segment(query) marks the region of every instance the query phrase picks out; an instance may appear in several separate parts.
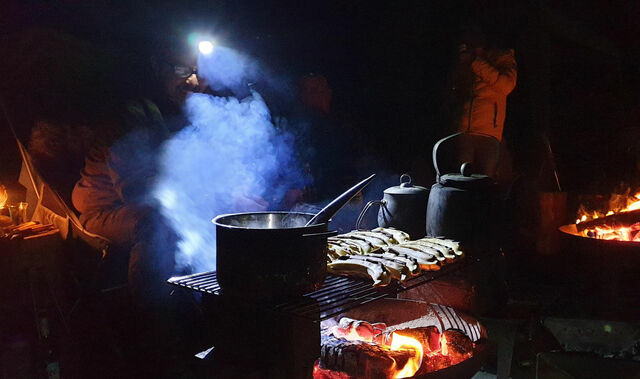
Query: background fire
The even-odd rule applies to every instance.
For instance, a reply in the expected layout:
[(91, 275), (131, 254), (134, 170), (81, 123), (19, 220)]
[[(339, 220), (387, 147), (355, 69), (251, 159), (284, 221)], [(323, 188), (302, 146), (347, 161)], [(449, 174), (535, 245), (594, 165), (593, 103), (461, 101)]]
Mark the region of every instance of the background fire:
[(583, 204), (578, 211), (578, 218), (576, 221), (576, 226), (579, 232), (584, 236), (594, 238), (610, 240), (633, 241), (640, 241), (640, 197), (640, 191), (631, 196), (627, 194), (612, 194), (605, 210), (588, 210)]
[(0, 209), (4, 208), (5, 205), (8, 199), (8, 195), (6, 190), (4, 186), (0, 185)]

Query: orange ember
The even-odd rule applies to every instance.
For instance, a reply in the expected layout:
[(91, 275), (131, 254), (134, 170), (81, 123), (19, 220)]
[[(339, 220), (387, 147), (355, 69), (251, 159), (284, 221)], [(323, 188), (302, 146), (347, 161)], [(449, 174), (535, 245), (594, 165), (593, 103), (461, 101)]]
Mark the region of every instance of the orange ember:
[[(581, 234), (586, 237), (609, 240), (631, 241), (640, 242), (640, 222), (624, 226), (616, 226), (602, 225), (587, 228), (581, 231)], [(640, 208), (640, 191), (633, 196), (630, 196), (625, 200), (626, 204), (625, 206), (611, 204), (609, 209), (602, 211), (586, 211), (582, 209), (578, 211), (578, 217), (575, 223), (577, 225), (583, 222), (594, 220), (604, 217), (639, 210)]]
[(313, 379), (351, 379), (351, 377), (347, 374), (339, 371), (335, 371), (321, 368), (320, 365), (320, 360), (318, 359), (315, 364), (313, 370)]
[(4, 208), (5, 205), (8, 199), (8, 195), (6, 190), (4, 186), (0, 185), (0, 209)]

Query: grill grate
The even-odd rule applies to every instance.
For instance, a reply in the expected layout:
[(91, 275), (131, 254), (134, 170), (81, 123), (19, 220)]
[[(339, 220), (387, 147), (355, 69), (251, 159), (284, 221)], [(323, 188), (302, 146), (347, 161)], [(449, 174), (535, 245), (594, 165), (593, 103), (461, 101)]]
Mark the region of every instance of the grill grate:
[[(292, 301), (275, 306), (276, 310), (291, 313), (303, 317), (317, 319), (323, 320), (359, 306), (382, 298), (391, 296), (426, 283), (453, 271), (460, 269), (465, 262), (458, 262), (443, 267), (437, 271), (429, 271), (400, 283), (395, 281), (387, 287), (376, 288), (372, 287), (371, 282), (364, 279), (359, 279), (329, 275), (320, 289), (304, 295), (297, 301)], [(222, 291), (218, 283), (216, 272), (212, 271), (170, 278), (167, 283), (180, 287), (211, 295), (222, 295)]]

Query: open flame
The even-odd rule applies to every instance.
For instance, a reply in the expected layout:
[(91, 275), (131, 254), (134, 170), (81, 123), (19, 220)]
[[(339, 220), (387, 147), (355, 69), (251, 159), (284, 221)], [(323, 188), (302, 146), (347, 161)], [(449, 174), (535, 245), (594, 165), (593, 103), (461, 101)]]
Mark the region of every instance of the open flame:
[(391, 339), (391, 343), (388, 347), (392, 350), (400, 350), (402, 349), (414, 351), (414, 357), (408, 360), (406, 364), (400, 370), (395, 372), (393, 378), (405, 378), (413, 376), (420, 368), (422, 364), (423, 355), (424, 355), (422, 344), (416, 339), (398, 334), (399, 333), (393, 332)]
[[(581, 234), (587, 237), (609, 240), (631, 241), (640, 242), (640, 222), (625, 226), (612, 227), (608, 225), (596, 226), (582, 230)], [(609, 209), (605, 211), (587, 211), (583, 209), (579, 210), (576, 225), (587, 221), (599, 219), (599, 218), (632, 211), (640, 210), (640, 191), (633, 196), (629, 196), (626, 200), (626, 205), (621, 207), (610, 204)]]
[(442, 334), (440, 339), (441, 353), (441, 354), (446, 356), (449, 355), (447, 340), (445, 335), (443, 334)]
[(4, 208), (8, 199), (8, 195), (6, 190), (4, 186), (0, 185), (0, 209)]

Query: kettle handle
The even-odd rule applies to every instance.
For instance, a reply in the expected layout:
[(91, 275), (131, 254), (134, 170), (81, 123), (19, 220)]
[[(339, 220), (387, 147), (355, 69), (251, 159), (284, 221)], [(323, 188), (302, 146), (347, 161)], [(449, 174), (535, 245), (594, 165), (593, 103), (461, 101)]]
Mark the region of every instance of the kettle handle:
[[(432, 157), (434, 168), (436, 172), (436, 182), (440, 184), (440, 178), (441, 174), (438, 165), (438, 150), (440, 146), (444, 143), (448, 143), (452, 140), (460, 137), (461, 136), (472, 135), (486, 137), (491, 138), (494, 142), (496, 146), (496, 162), (498, 162), (500, 154), (500, 141), (496, 137), (486, 134), (470, 132), (457, 132), (441, 139), (435, 143), (433, 149), (432, 153)], [(495, 177), (495, 173), (486, 173), (491, 177)]]
[(367, 211), (368, 211), (370, 207), (374, 205), (378, 205), (382, 206), (386, 205), (387, 201), (383, 199), (384, 200), (377, 200), (369, 201), (365, 206), (359, 215), (356, 222), (356, 230), (362, 230), (361, 228), (361, 224)]

